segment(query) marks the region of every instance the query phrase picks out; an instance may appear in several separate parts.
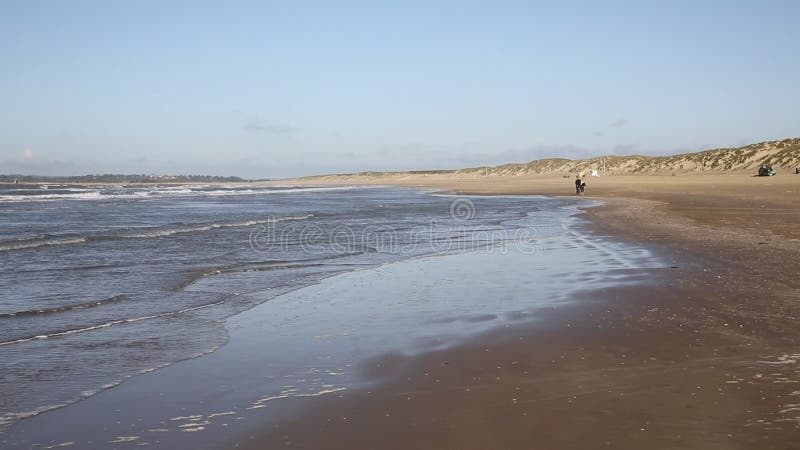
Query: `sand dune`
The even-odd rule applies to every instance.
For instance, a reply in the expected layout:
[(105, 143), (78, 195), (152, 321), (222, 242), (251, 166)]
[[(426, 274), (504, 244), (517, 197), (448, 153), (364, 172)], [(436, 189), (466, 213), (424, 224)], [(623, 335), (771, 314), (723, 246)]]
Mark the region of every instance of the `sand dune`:
[(551, 176), (573, 176), (577, 174), (589, 174), (593, 169), (602, 174), (629, 175), (656, 174), (660, 175), (738, 172), (755, 172), (762, 163), (772, 164), (780, 172), (794, 172), (795, 167), (800, 166), (800, 137), (778, 141), (762, 142), (738, 148), (725, 148), (666, 156), (603, 156), (580, 160), (554, 158), (537, 160), (526, 163), (514, 163), (493, 167), (481, 167), (447, 170), (395, 172), (365, 172), (350, 174), (334, 174), (299, 178), (294, 181), (307, 182), (334, 183), (419, 182), (432, 178), (443, 179), (462, 179), (498, 177), (525, 177), (542, 175)]

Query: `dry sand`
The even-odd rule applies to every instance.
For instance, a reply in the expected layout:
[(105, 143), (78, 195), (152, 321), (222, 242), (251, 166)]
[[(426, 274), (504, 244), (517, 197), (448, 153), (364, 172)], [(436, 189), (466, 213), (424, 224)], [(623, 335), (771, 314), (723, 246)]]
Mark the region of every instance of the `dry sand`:
[[(604, 448), (631, 449), (798, 449), (800, 432), (800, 176), (791, 175), (763, 178), (737, 175), (631, 176), (589, 178), (586, 197), (600, 199), (606, 204), (588, 211), (594, 231), (620, 235), (660, 250), (674, 261), (673, 275), (649, 288), (623, 288), (587, 294), (586, 304), (545, 314), (545, 326), (507, 328), (485, 335), (457, 347), (412, 358), (388, 355), (365, 364), (364, 371), (380, 383), (371, 391), (318, 400), (312, 413), (286, 422), (266, 425), (260, 435), (245, 437), (251, 448), (372, 448), (563, 449)], [(555, 178), (463, 179), (429, 176), (386, 180), (361, 180), (360, 184), (394, 184), (429, 187), (475, 194), (571, 194), (573, 179)], [(358, 180), (327, 180), (331, 183), (354, 183)]]

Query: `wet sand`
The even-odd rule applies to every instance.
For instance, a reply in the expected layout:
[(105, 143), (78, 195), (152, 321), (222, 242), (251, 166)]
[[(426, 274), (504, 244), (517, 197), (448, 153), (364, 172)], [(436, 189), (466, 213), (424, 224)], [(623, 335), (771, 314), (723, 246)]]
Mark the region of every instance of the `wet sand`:
[[(352, 392), (337, 398), (319, 399), (312, 412), (293, 419), (265, 424), (260, 432), (241, 437), (252, 448), (532, 448), (795, 449), (800, 436), (800, 213), (797, 203), (800, 178), (789, 175), (763, 179), (740, 175), (671, 177), (613, 177), (589, 179), (588, 195), (605, 201), (605, 205), (588, 211), (595, 232), (619, 235), (667, 254), (674, 264), (672, 275), (647, 288), (631, 287), (584, 293), (585, 303), (552, 311), (542, 325), (517, 325), (487, 333), (457, 347), (408, 358), (389, 354), (371, 361), (361, 369), (380, 383), (370, 391)], [(569, 178), (535, 180), (417, 180), (400, 183), (484, 194), (559, 193), (571, 190)]]

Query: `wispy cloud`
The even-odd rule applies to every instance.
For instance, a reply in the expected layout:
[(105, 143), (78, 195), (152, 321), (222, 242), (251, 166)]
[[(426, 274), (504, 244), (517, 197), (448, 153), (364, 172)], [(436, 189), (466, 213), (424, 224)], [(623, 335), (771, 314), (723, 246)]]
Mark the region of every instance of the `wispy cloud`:
[(617, 127), (622, 127), (628, 124), (629, 122), (628, 120), (622, 117), (619, 117), (611, 122), (609, 126), (612, 127), (619, 128)]
[(252, 117), (247, 119), (247, 120), (243, 126), (243, 130), (249, 133), (262, 133), (283, 134), (287, 134), (293, 132), (293, 128), (287, 124), (267, 123), (256, 117)]

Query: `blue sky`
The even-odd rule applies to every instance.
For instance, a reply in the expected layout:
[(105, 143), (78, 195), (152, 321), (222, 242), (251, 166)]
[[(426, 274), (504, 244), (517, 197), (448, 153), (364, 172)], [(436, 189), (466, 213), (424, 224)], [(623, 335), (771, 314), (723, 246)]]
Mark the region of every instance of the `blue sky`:
[(97, 172), (235, 174), (247, 177), (281, 177), (313, 173), (466, 167), (558, 156), (576, 158), (604, 154), (663, 154), (800, 136), (800, 25), (800, 1), (421, 2), (401, 1), (330, 2), (26, 1), (0, 0), (0, 173), (77, 174)]

